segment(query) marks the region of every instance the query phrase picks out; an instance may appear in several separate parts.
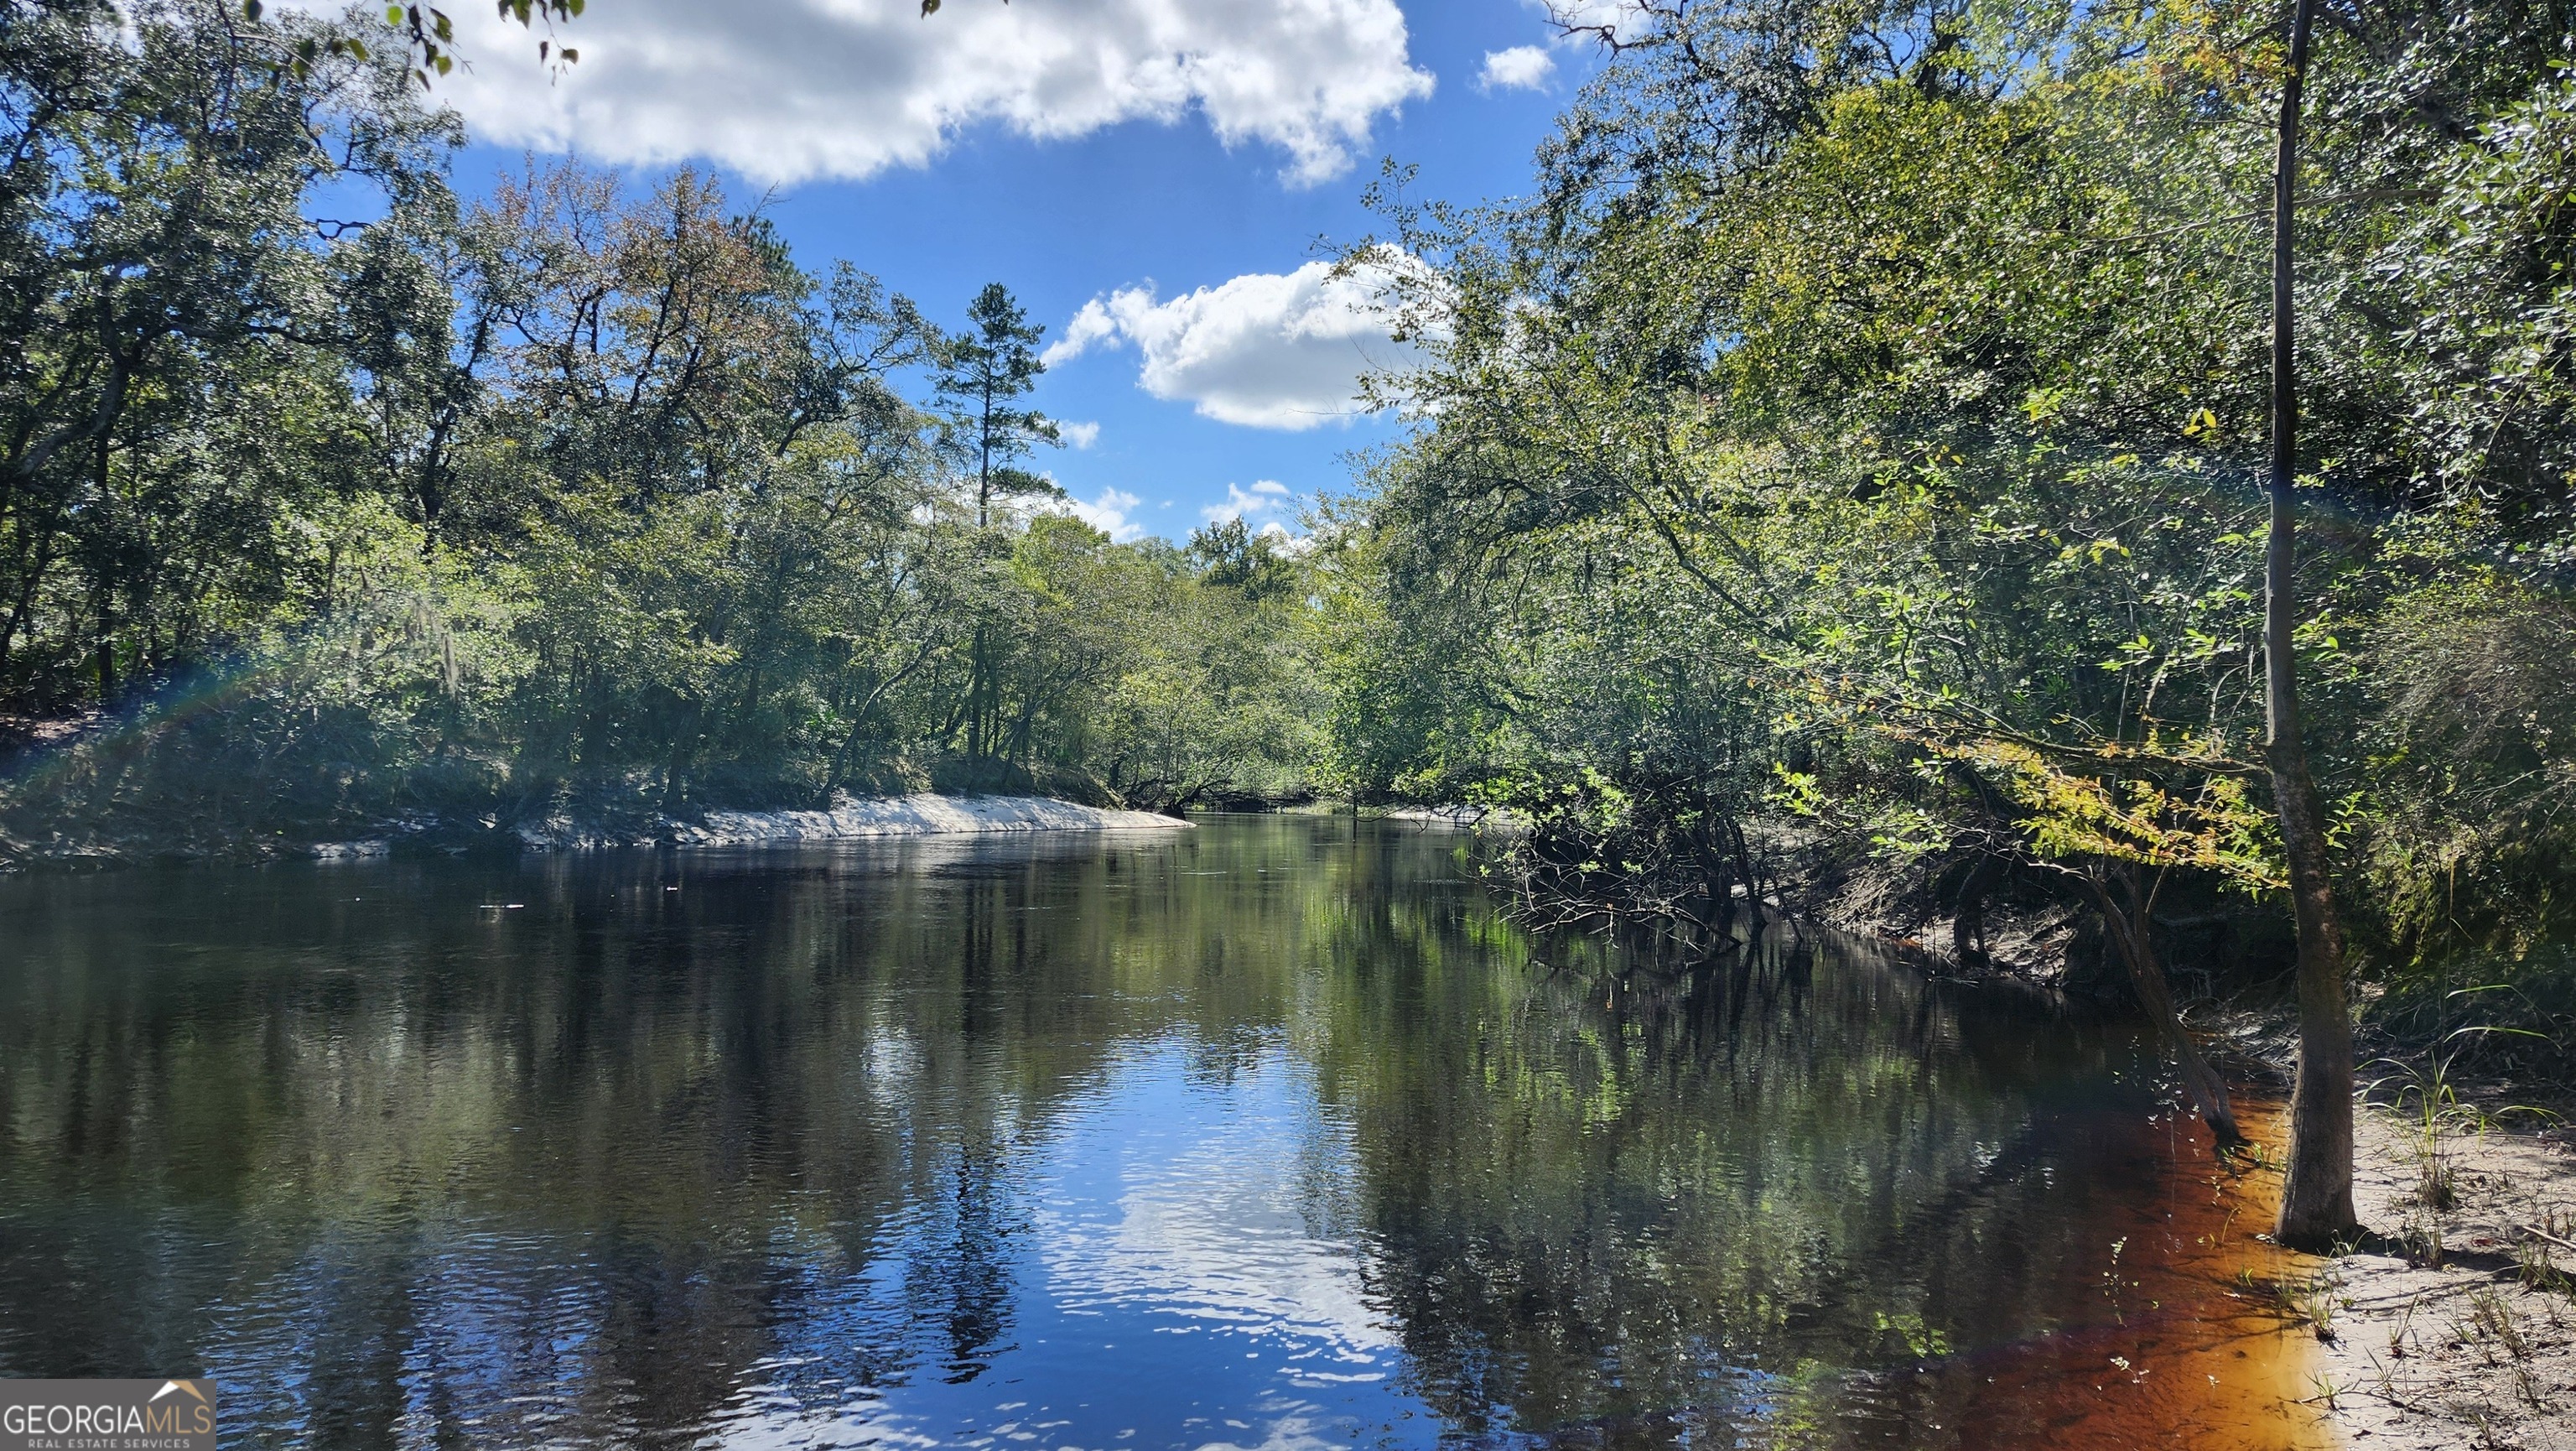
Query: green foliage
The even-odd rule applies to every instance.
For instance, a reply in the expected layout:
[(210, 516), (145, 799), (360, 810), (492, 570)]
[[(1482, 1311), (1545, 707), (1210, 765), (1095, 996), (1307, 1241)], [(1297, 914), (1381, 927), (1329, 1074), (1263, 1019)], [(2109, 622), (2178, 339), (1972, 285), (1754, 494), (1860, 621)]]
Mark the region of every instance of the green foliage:
[[(1360, 788), (1399, 795), (1477, 789), (1549, 821), (1571, 799), (1569, 845), (1670, 881), (1687, 843), (1636, 841), (1597, 811), (1615, 790), (1629, 820), (1703, 809), (1834, 862), (1876, 857), (1955, 881), (1986, 860), (2085, 895), (2125, 881), (2141, 915), (2165, 878), (2276, 902), (2281, 872), (2259, 761), (2270, 124), (2282, 63), (2276, 16), (2240, 6), (2012, 10), (1945, 4), (1702, 6), (1647, 0), (1612, 25), (1620, 47), (1542, 153), (1534, 199), (1475, 210), (1412, 206), (1381, 191), (1390, 240), (1426, 265), (1397, 279), (1407, 328), (1430, 360), (1373, 385), (1425, 421), (1351, 500), (1334, 758)], [(2567, 933), (2568, 558), (2571, 545), (2566, 242), (2576, 123), (2560, 14), (2463, 1), (2353, 11), (2315, 57), (2299, 280), (2312, 521), (2301, 533), (2308, 733), (2380, 973), (2473, 950), (2532, 974)]]
[[(854, 268), (806, 272), (761, 215), (737, 211), (713, 180), (684, 169), (644, 196), (573, 164), (531, 168), (465, 207), (445, 184), (457, 127), (353, 34), (297, 16), (244, 23), (227, 7), (171, 0), (127, 11), (64, 0), (14, 9), (0, 35), (13, 168), (0, 195), (0, 302), (11, 326), (0, 369), (0, 723), (38, 742), (0, 791), (12, 833), (229, 850), (248, 840), (347, 829), (407, 809), (507, 821), (561, 810), (823, 803), (837, 790), (1007, 786), (1158, 805), (1303, 792), (1316, 689), (1306, 565), (1259, 539), (1189, 554), (1160, 543), (1118, 544), (1059, 512), (1060, 490), (1020, 465), (1055, 429), (1033, 406), (1039, 332), (998, 284), (976, 297), (955, 337)], [(354, 195), (365, 222), (316, 221)], [(924, 371), (933, 413), (900, 386)]]

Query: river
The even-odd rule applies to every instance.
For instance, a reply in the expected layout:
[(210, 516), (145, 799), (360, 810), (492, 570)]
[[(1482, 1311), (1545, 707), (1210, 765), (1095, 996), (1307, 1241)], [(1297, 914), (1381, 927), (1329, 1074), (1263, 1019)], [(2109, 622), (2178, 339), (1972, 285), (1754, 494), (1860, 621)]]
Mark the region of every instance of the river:
[(0, 880), (0, 1376), (213, 1376), (228, 1446), (1826, 1447), (2319, 1447), (2307, 1343), (2261, 1312), (2263, 1176), (2221, 1173), (2134, 1032), (2072, 1018), (2025, 991), (1938, 981), (1852, 942), (1781, 932), (1706, 965), (1523, 936), (1467, 874), (1459, 834), (1350, 819), (1226, 817), (1189, 832), (130, 872)]

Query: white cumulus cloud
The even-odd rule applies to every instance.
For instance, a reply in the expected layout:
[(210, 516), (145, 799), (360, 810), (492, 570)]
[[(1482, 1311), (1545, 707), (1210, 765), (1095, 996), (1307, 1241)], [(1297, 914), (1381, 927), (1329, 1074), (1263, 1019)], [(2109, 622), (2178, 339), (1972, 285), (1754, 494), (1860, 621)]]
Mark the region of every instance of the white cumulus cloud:
[(1315, 549), (1318, 541), (1314, 534), (1298, 535), (1279, 522), (1273, 521), (1263, 526), (1260, 533), (1270, 538), (1277, 553), (1292, 559), (1305, 557)]
[(1106, 341), (1114, 344), (1119, 334), (1119, 323), (1103, 298), (1096, 297), (1084, 305), (1062, 331), (1057, 340), (1043, 348), (1041, 361), (1049, 368), (1079, 356), (1094, 344)]
[(1555, 71), (1554, 57), (1544, 48), (1534, 45), (1524, 45), (1486, 53), (1478, 87), (1486, 91), (1505, 89), (1542, 89)]
[(1408, 61), (1406, 20), (1394, 0), (1051, 0), (1044, 4), (954, 3), (925, 19), (905, 0), (621, 0), (593, 8), (556, 37), (579, 48), (580, 61), (553, 78), (538, 64), (531, 35), (483, 6), (455, 7), (468, 66), (439, 81), (437, 99), (456, 105), (484, 140), (578, 151), (611, 164), (657, 164), (708, 158), (767, 183), (861, 176), (930, 162), (964, 129), (994, 124), (1036, 139), (1072, 138), (1135, 119), (1171, 123), (1196, 114), (1229, 146), (1256, 143), (1279, 148), (1291, 184), (1310, 185), (1343, 173), (1379, 118), (1431, 93), (1435, 78)]
[(1100, 433), (1100, 424), (1095, 422), (1057, 420), (1058, 435), (1064, 443), (1078, 450), (1088, 450), (1096, 444)]
[[(1232, 483), (1227, 484), (1228, 498), (1224, 502), (1202, 508), (1202, 515), (1213, 522), (1225, 522), (1284, 508), (1291, 500), (1291, 490), (1275, 480), (1257, 480), (1249, 492)], [(1282, 528), (1274, 521), (1265, 530)]]
[[(1279, 515), (1289, 512), (1298, 502), (1286, 486), (1274, 480), (1259, 480), (1247, 491), (1231, 483), (1227, 485), (1228, 498), (1223, 503), (1202, 507), (1201, 514), (1213, 523), (1224, 523), (1240, 519), (1247, 521), (1264, 514)], [(1270, 517), (1253, 532), (1269, 539), (1276, 552), (1292, 558), (1302, 557), (1315, 547), (1313, 535), (1298, 535), (1280, 517)]]
[(1298, 431), (1358, 413), (1358, 378), (1372, 368), (1400, 367), (1413, 357), (1412, 347), (1392, 341), (1386, 304), (1389, 272), (1416, 265), (1396, 254), (1381, 265), (1337, 276), (1327, 262), (1310, 262), (1287, 274), (1248, 274), (1160, 302), (1151, 286), (1120, 290), (1086, 303), (1044, 355), (1050, 365), (1069, 360), (1098, 345), (1134, 344), (1141, 354), (1140, 385), (1157, 398), (1189, 401), (1202, 416), (1233, 424)]
[(1115, 542), (1126, 543), (1142, 537), (1146, 529), (1132, 518), (1131, 513), (1141, 502), (1139, 496), (1108, 486), (1095, 501), (1087, 502), (1073, 498), (1049, 501), (1044, 508), (1076, 518), (1107, 535)]

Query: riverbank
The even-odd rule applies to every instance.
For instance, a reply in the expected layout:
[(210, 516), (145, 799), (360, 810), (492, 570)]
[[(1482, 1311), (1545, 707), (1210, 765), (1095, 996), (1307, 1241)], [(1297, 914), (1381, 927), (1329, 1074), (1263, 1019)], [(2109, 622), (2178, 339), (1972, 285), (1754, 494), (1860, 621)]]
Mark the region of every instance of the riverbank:
[(0, 870), (101, 870), (153, 861), (256, 862), (307, 857), (324, 861), (368, 860), (402, 853), (555, 852), (637, 846), (695, 848), (964, 835), (1001, 835), (1050, 832), (1189, 830), (1191, 822), (1170, 816), (1031, 796), (958, 796), (920, 793), (888, 798), (837, 798), (829, 809), (764, 811), (709, 809), (697, 812), (559, 812), (523, 821), (413, 813), (321, 839), (284, 833), (259, 838), (148, 832), (121, 836), (61, 834), (36, 842), (0, 837)]
[(2473, 1099), (2431, 1119), (2365, 1106), (2357, 1122), (2356, 1209), (2376, 1238), (2371, 1249), (2321, 1263), (2304, 1303), (2314, 1307), (2321, 1356), (2315, 1395), (2349, 1446), (2414, 1451), (2469, 1447), (2540, 1451), (2576, 1449), (2576, 1195), (2576, 1132), (2566, 1122)]
[[(2256, 1270), (2241, 1292), (2314, 1343), (2312, 1357), (2281, 1357), (2276, 1381), (2284, 1426), (2312, 1413), (2329, 1444), (2360, 1451), (2576, 1451), (2576, 1111), (2565, 1083), (2470, 1090), (2409, 1078), (2381, 1083), (2356, 1112), (2355, 1209), (2369, 1237), (2359, 1250), (2329, 1259), (2282, 1255), (2277, 1268)], [(1996, 974), (2088, 997), (2118, 997), (2122, 981), (2075, 909), (2022, 909), (1989, 926), (1987, 961), (1971, 967), (1957, 959), (1946, 919), (1915, 925), (1843, 903), (1818, 917), (1896, 947), (1939, 973)], [(2288, 1004), (2200, 1001), (2187, 1016), (2213, 1057), (2248, 1094), (2239, 1112), (2288, 1089), (2297, 1046)], [(2419, 1039), (2391, 1038), (2383, 1024), (2374, 1034), (2379, 1050), (2421, 1063), (2433, 1051)], [(2267, 1117), (2248, 1130), (2282, 1154), (2286, 1124)]]
[[(2297, 1256), (2269, 1287), (2272, 1312), (2317, 1343), (2283, 1394), (2293, 1407), (2316, 1413), (2336, 1445), (2361, 1451), (2576, 1451), (2576, 1120), (2565, 1085), (2472, 1091), (2408, 1079), (2381, 1083), (2356, 1113), (2355, 1209), (2369, 1238), (2358, 1251), (2326, 1260)], [(2122, 982), (2075, 909), (2023, 909), (1989, 926), (1986, 970), (2085, 996), (2117, 996)], [(2256, 1098), (2287, 1090), (2297, 1049), (2288, 1004), (2203, 1001), (2187, 1014), (2214, 1059)], [(1861, 911), (1840, 921), (1921, 956), (1939, 972), (1962, 972), (1944, 919), (1905, 934)], [(2420, 1040), (2390, 1037), (2383, 1024), (2374, 1034), (2380, 1050), (2419, 1063), (2433, 1051)], [(2269, 1124), (2254, 1135), (2281, 1152), (2286, 1124)]]
[[(2409, 1079), (2380, 1084), (2356, 1114), (2355, 1209), (2369, 1237), (2361, 1250), (2331, 1259), (2306, 1259), (2274, 1287), (2274, 1312), (2315, 1338), (2315, 1355), (2289, 1397), (2318, 1415), (2338, 1446), (2361, 1451), (2576, 1451), (2576, 1121), (2565, 1084), (2472, 1092)], [(2119, 996), (2122, 980), (2076, 910), (2015, 911), (1991, 929), (1989, 969), (2085, 996)], [(2296, 1053), (2294, 1022), (2286, 1002), (2200, 1001), (2187, 1016), (2228, 1076), (2261, 1092), (2287, 1089)], [(2436, 1047), (2365, 1017), (2377, 1049), (2411, 1063), (2430, 1062)], [(1901, 944), (1957, 972), (1946, 919)], [(2196, 942), (2201, 965), (2244, 978), (2243, 964)]]
[(711, 810), (687, 819), (658, 816), (636, 828), (616, 829), (566, 816), (519, 825), (513, 833), (525, 850), (550, 851), (638, 845), (705, 847), (802, 843), (954, 835), (999, 835), (1065, 831), (1157, 831), (1190, 829), (1188, 820), (1149, 812), (1092, 806), (1050, 798), (1007, 796), (949, 796), (921, 792), (899, 798), (839, 798), (829, 810), (741, 811)]

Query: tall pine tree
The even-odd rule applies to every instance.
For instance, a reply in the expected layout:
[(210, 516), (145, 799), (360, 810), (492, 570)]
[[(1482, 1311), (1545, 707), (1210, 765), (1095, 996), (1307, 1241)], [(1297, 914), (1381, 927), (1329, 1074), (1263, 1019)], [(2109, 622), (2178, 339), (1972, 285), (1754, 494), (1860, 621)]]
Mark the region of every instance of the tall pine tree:
[(964, 456), (975, 477), (978, 526), (988, 526), (995, 497), (1061, 496), (1062, 490), (1052, 482), (1016, 465), (1039, 443), (1060, 444), (1057, 425), (1038, 411), (1020, 405), (1046, 367), (1035, 348), (1044, 330), (1027, 322), (1025, 311), (1003, 284), (989, 283), (969, 305), (969, 330), (940, 339), (935, 387), (944, 412), (949, 440)]

